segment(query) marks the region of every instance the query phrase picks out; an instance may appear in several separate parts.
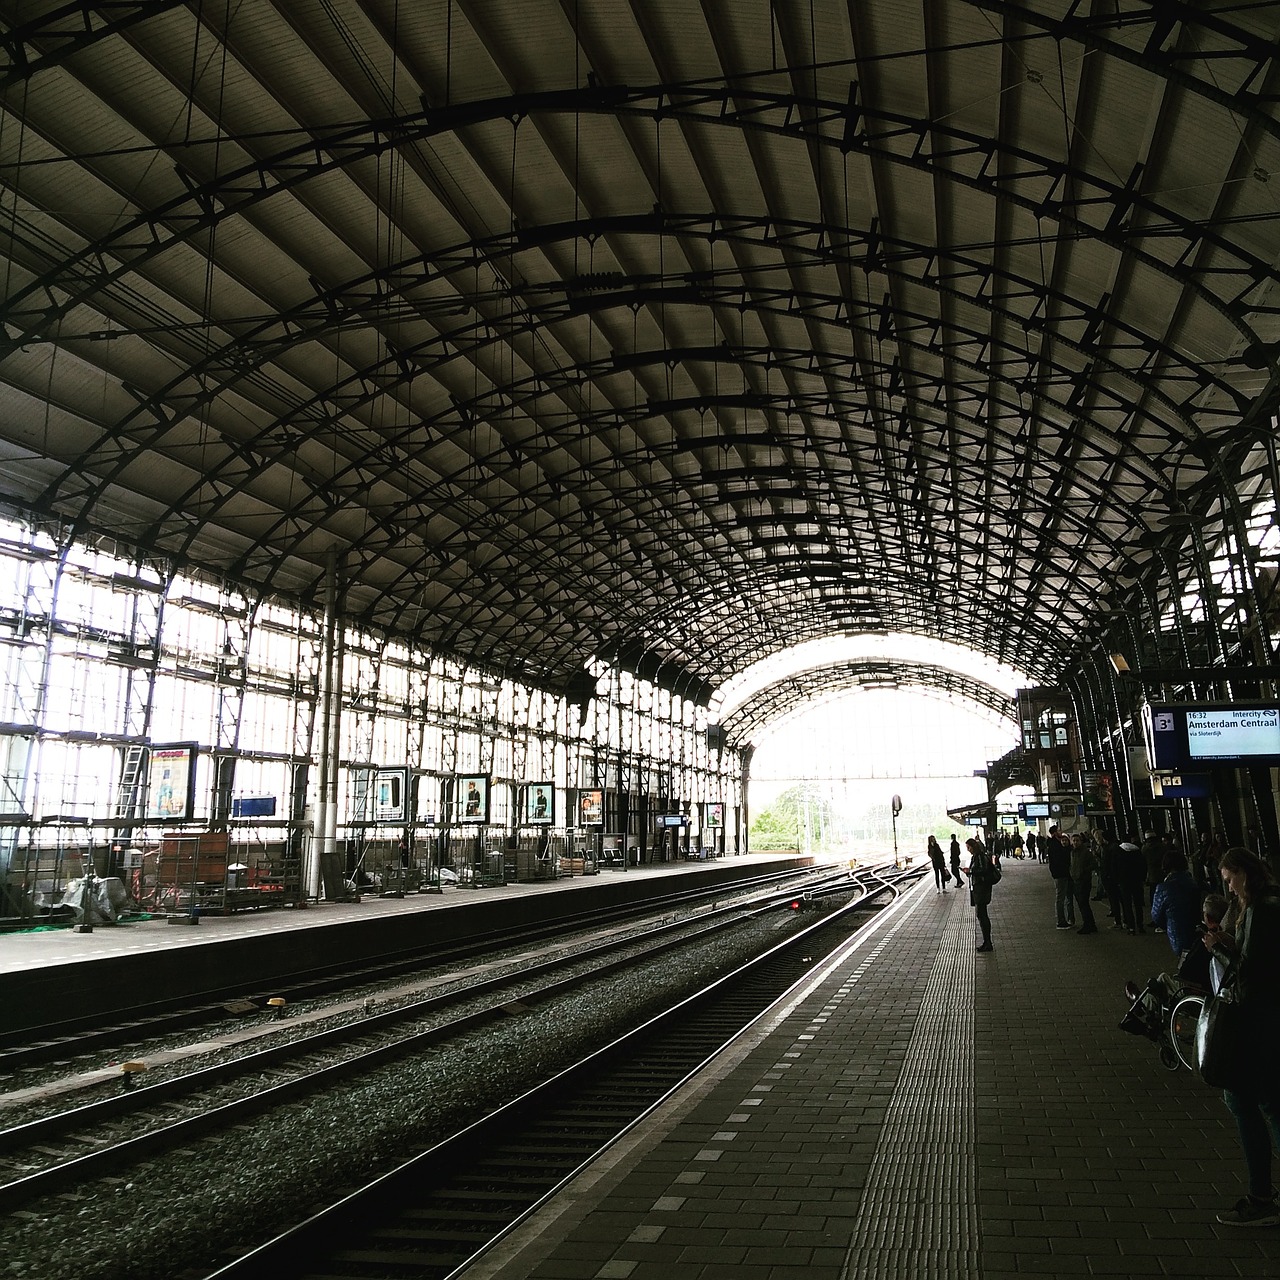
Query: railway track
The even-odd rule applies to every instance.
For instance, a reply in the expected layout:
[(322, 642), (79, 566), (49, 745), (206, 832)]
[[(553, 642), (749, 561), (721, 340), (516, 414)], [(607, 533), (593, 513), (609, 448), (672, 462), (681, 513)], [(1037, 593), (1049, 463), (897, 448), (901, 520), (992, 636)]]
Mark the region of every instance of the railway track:
[[(253, 1116), (366, 1073), (406, 1055), (438, 1047), (521, 1010), (556, 999), (621, 968), (648, 962), (675, 948), (689, 946), (792, 897), (769, 889), (752, 904), (734, 903), (690, 920), (663, 923), (641, 934), (601, 942), (594, 946), (472, 983), (465, 988), (418, 1000), (344, 1024), (324, 1027), (302, 1037), (0, 1131), (0, 1202), (9, 1207), (101, 1177), (117, 1168), (245, 1122)], [(847, 874), (810, 882), (810, 895), (857, 887)]]
[(594, 1053), (535, 1088), (284, 1233), (213, 1272), (209, 1280), (272, 1280), (280, 1274), (326, 1280), (411, 1276), (419, 1280), (445, 1280), (491, 1246), (646, 1113), (718, 1053), (810, 970), (816, 959), (848, 940), (850, 915), (873, 897), (897, 892), (892, 882), (883, 879), (877, 888)]
[(51, 1062), (72, 1062), (101, 1052), (225, 1020), (227, 1003), (249, 1000), (265, 1010), (268, 998), (279, 997), (291, 1006), (363, 985), (371, 985), (446, 965), (458, 965), (499, 950), (534, 945), (580, 930), (594, 929), (678, 911), (697, 909), (701, 904), (760, 894), (802, 892), (812, 883), (820, 884), (829, 871), (776, 872), (713, 888), (685, 889), (650, 897), (639, 902), (562, 917), (554, 923), (480, 935), (456, 947), (432, 947), (387, 957), (365, 965), (301, 972), (265, 992), (249, 987), (231, 987), (196, 1004), (139, 1009), (126, 1019), (114, 1015), (109, 1022), (93, 1025), (80, 1020), (63, 1025), (51, 1024), (41, 1029), (35, 1039), (30, 1032), (0, 1034), (0, 1078)]

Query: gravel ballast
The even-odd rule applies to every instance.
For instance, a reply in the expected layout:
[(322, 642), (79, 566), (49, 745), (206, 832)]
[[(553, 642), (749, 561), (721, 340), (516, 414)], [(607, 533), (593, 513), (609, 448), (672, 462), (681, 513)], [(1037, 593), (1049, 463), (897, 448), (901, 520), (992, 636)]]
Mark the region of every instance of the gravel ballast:
[(581, 989), (570, 998), (538, 1007), (436, 1050), (398, 1061), (338, 1090), (297, 1102), (188, 1149), (161, 1156), (73, 1193), (32, 1202), (0, 1219), (0, 1274), (36, 1280), (167, 1280), (210, 1273), (234, 1246), (262, 1242), (346, 1191), (385, 1171), (525, 1090), (803, 926), (814, 923), (816, 911), (767, 915)]

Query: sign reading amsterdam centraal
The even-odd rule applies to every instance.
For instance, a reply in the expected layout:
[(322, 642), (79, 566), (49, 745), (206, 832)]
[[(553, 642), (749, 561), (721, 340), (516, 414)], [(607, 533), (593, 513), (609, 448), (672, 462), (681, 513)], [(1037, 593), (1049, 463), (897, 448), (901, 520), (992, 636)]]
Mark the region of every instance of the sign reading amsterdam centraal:
[(1145, 733), (1149, 765), (1153, 769), (1178, 771), (1198, 766), (1253, 764), (1280, 764), (1280, 706), (1275, 703), (1241, 703), (1149, 704), (1145, 710)]
[(1188, 746), (1192, 760), (1255, 758), (1280, 755), (1280, 708), (1269, 706), (1253, 708), (1238, 707), (1228, 710), (1204, 710), (1188, 708), (1186, 713)]

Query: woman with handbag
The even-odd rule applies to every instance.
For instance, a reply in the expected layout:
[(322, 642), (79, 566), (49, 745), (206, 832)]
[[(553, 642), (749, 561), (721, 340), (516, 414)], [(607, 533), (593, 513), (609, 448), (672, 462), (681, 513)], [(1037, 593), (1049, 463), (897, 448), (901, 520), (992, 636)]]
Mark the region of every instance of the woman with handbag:
[(992, 889), (1002, 876), (980, 839), (971, 838), (965, 842), (970, 855), (969, 876), (970, 903), (975, 909), (975, 915), (982, 937), (982, 942), (974, 948), (978, 952), (992, 952), (991, 927), (988, 909), (992, 896)]
[(1217, 1214), (1219, 1223), (1232, 1226), (1268, 1226), (1280, 1224), (1280, 1210), (1272, 1177), (1273, 1144), (1280, 1150), (1280, 892), (1265, 861), (1246, 849), (1233, 847), (1221, 858), (1220, 869), (1225, 883), (1241, 904), (1241, 913), (1234, 937), (1223, 929), (1207, 931), (1203, 942), (1212, 954), (1229, 956), (1232, 961), (1228, 984), (1233, 988), (1238, 1011), (1240, 1051), (1223, 1098), (1236, 1120), (1248, 1174), (1248, 1192), (1232, 1209)]
[(950, 881), (950, 875), (946, 868), (945, 857), (937, 839), (934, 835), (928, 835), (927, 852), (931, 862), (935, 880), (936, 890), (939, 894), (945, 892), (945, 885)]

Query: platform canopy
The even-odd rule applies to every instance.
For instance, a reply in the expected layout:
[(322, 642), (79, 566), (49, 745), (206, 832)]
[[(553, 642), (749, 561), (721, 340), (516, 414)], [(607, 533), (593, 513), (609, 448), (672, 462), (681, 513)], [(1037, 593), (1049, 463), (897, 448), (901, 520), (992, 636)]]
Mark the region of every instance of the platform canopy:
[(616, 661), (701, 698), (764, 655), (822, 636), (869, 631), (948, 636), (1050, 683), (1142, 592), (1166, 590), (1167, 552), (1246, 511), (1263, 481), (1276, 386), (1280, 169), (1280, 6), (1061, 0), (723, 0), (157, 0), (93, 4), (0, 0), (0, 254), (0, 496), (57, 527), (313, 604), (335, 564), (351, 619), (549, 688), (569, 688), (593, 657)]

